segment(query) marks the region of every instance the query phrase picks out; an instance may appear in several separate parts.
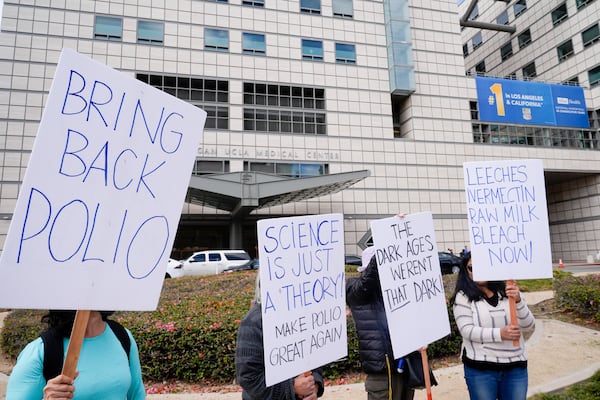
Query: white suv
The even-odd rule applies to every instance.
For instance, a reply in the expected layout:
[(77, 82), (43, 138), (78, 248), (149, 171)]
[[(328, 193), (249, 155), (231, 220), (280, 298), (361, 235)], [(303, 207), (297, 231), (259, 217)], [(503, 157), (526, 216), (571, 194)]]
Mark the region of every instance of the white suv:
[(185, 260), (181, 261), (183, 265), (183, 272), (184, 276), (199, 275), (213, 275), (222, 273), (225, 269), (237, 266), (242, 265), (249, 261), (250, 257), (246, 251), (242, 250), (208, 250), (195, 253)]

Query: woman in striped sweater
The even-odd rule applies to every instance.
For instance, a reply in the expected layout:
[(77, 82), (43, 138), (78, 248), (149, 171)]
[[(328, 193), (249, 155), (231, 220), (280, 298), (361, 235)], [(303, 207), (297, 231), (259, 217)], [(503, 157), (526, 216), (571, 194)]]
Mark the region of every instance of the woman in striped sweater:
[[(521, 297), (517, 285), (500, 281), (473, 281), (471, 253), (464, 255), (462, 267), (458, 276), (455, 292), (451, 300), (453, 307), (454, 317), (463, 340), (462, 345), (462, 357), (466, 382), (471, 400), (526, 400), (528, 384), (527, 356), (521, 331), (534, 329), (534, 317)], [(511, 325), (510, 318), (509, 298), (515, 298), (518, 320), (518, 325)], [(519, 345), (514, 344), (514, 340), (519, 340)]]

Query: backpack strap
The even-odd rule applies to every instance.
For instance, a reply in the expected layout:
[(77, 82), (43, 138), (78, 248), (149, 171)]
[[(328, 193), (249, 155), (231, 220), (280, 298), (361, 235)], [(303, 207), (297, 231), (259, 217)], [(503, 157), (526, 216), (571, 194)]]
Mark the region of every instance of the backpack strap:
[[(64, 350), (63, 337), (53, 327), (41, 333), (41, 337), (43, 341), (44, 349), (43, 372), (43, 376), (47, 381), (61, 374), (64, 361)], [(106, 322), (113, 332), (121, 344), (129, 360), (131, 341), (126, 329), (122, 325), (115, 321), (107, 319)]]
[(113, 320), (107, 319), (106, 322), (110, 327), (120, 342), (129, 360), (131, 344), (131, 341), (129, 335), (124, 327), (119, 323)]

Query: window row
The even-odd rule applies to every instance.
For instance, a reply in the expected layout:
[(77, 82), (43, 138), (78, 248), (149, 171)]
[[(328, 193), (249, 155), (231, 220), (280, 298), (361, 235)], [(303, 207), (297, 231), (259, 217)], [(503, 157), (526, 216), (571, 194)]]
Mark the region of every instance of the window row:
[[(533, 61), (522, 67), (521, 71), (523, 80), (530, 80), (537, 76), (535, 61)], [(485, 60), (484, 60), (475, 65), (475, 75), (485, 75), (486, 69)], [(514, 72), (505, 77), (507, 79), (517, 79), (516, 73)], [(470, 69), (467, 74), (470, 75)]]
[(329, 164), (292, 163), (278, 162), (256, 162), (244, 161), (244, 171), (253, 171), (273, 174), (295, 178), (307, 177), (325, 175), (329, 173)]
[[(117, 41), (122, 41), (122, 18), (103, 16), (96, 16), (94, 32), (94, 39)], [(138, 20), (137, 42), (143, 44), (164, 44), (164, 24), (161, 22)], [(205, 28), (204, 33), (204, 48), (207, 50), (229, 52), (229, 30)], [(242, 32), (242, 54), (266, 55), (266, 49), (265, 34)], [(323, 61), (323, 42), (320, 40), (302, 39), (302, 56), (303, 60)], [(356, 64), (356, 50), (354, 44), (342, 43), (335, 43), (335, 58), (337, 63)]]
[[(599, 23), (595, 23), (595, 24), (581, 32), (582, 41), (584, 49), (600, 41), (600, 27)], [(569, 58), (575, 54), (572, 39), (570, 39), (560, 44), (556, 49), (557, 51), (558, 61), (561, 62)], [(505, 61), (513, 55), (513, 51), (512, 42), (510, 41), (500, 47), (500, 52), (501, 60)], [(522, 49), (531, 43), (531, 34), (529, 28), (518, 36), (519, 49)], [(523, 68), (523, 74), (525, 78), (530, 78), (535, 76), (535, 67), (533, 62)], [(476, 73), (485, 73), (485, 61), (482, 61), (475, 66)]]
[[(513, 5), (513, 9), (514, 19), (515, 19), (526, 11), (527, 7), (526, 0), (517, 0)], [(503, 25), (509, 25), (509, 19), (508, 8), (499, 14), (496, 18), (496, 24)]]
[[(95, 16), (94, 35), (95, 39), (114, 41), (121, 41), (123, 33), (123, 22), (122, 18), (105, 16)], [(163, 44), (164, 38), (164, 23), (162, 22), (143, 20), (137, 20), (137, 43), (144, 44)]]
[[(273, 162), (244, 161), (243, 166), (243, 170), (273, 174), (295, 178), (307, 177), (324, 175), (329, 173), (329, 164), (299, 163)], [(199, 175), (219, 173), (226, 173), (230, 172), (230, 162), (227, 160), (196, 160), (192, 175)]]
[[(513, 13), (515, 19), (527, 10), (526, 0), (517, 0), (513, 5)], [(482, 45), (483, 41), (482, 33), (483, 32), (479, 31), (474, 34), (470, 41), (471, 43), (472, 51), (474, 51)], [(495, 23), (501, 25), (509, 25), (509, 17), (508, 10), (504, 10), (504, 11), (496, 17)], [(478, 17), (478, 10), (476, 5), (468, 19), (473, 20)], [(469, 56), (469, 47), (468, 43), (463, 43), (463, 53), (464, 57)]]
[(532, 127), (492, 124), (473, 124), (473, 139), (475, 143), (482, 143), (502, 145), (526, 145), (540, 147), (557, 147), (581, 149), (592, 149), (596, 150), (600, 149), (600, 140), (596, 131), (588, 130), (579, 130), (559, 128), (539, 127)]
[[(204, 48), (207, 50), (229, 52), (229, 31), (227, 30), (212, 28), (205, 28), (204, 33)], [(265, 34), (242, 32), (242, 54), (266, 55), (266, 47)], [(302, 39), (301, 43), (302, 51), (302, 58), (305, 60), (322, 61), (324, 56), (323, 49), (323, 42), (320, 40)], [(356, 64), (356, 50), (354, 44), (340, 43), (335, 43), (335, 58), (337, 63)]]
[(285, 133), (308, 134), (324, 135), (327, 134), (326, 123), (326, 113), (299, 111), (279, 110), (255, 108), (244, 108), (244, 118), (243, 125), (245, 131), (274, 132)]
[(470, 107), (471, 119), (473, 120), (472, 127), (473, 138), (475, 143), (503, 144), (504, 145), (528, 145), (546, 147), (551, 147), (555, 146), (562, 147), (577, 148), (600, 149), (600, 136), (593, 127), (600, 126), (600, 110), (592, 111), (587, 111), (591, 129), (572, 129), (560, 127), (546, 127), (515, 125), (495, 124), (479, 123), (479, 115), (477, 101), (470, 101)]
[(245, 82), (243, 86), (244, 94), (244, 105), (265, 105), (279, 107), (286, 107), (312, 109), (325, 109), (325, 89), (319, 88), (256, 83)]
[[(333, 15), (337, 17), (349, 18), (353, 18), (353, 0), (332, 0)], [(299, 12), (320, 15), (321, 13), (321, 0), (299, 0)], [(265, 0), (242, 0), (242, 5), (246, 6), (261, 7), (265, 7)], [(217, 2), (228, 3), (228, 0), (214, 0)]]
[[(567, 6), (566, 1), (551, 11), (550, 15), (553, 25), (557, 26), (569, 18)], [(598, 29), (598, 23), (585, 30), (582, 33), (584, 48), (589, 46), (599, 40)], [(515, 18), (522, 14), (527, 8), (526, 2), (524, 0), (513, 3), (513, 7)], [(478, 31), (471, 39), (471, 46), (473, 51), (483, 44), (482, 31)], [(531, 42), (531, 37), (529, 29), (519, 36), (519, 47), (522, 48)], [(504, 60), (512, 55), (512, 46), (509, 42), (503, 46), (501, 52), (502, 60)], [(496, 19), (496, 23), (502, 25), (510, 23), (507, 10), (504, 10)], [(579, 10), (590, 3), (595, 0), (575, 0), (577, 9)], [(464, 57), (469, 56), (469, 48), (468, 43), (463, 43), (463, 53)], [(561, 61), (567, 57), (561, 59), (561, 54), (559, 54), (559, 60)], [(521, 38), (524, 33), (525, 37)], [(475, 13), (476, 7), (473, 11)]]

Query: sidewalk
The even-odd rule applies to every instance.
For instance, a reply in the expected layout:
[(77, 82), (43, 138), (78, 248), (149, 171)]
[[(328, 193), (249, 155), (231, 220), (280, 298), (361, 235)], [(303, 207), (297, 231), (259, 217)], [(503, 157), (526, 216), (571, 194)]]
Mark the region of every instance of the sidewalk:
[[(586, 379), (600, 368), (600, 332), (555, 320), (537, 319), (535, 331), (526, 343), (529, 359), (529, 395), (542, 392), (549, 392)], [(463, 377), (462, 364), (452, 367), (434, 370), (439, 385), (432, 388), (433, 399), (454, 400), (469, 399)], [(322, 400), (366, 400), (363, 383), (327, 387)], [(215, 393), (193, 394), (149, 395), (146, 397), (151, 400), (240, 400), (242, 395), (238, 392), (225, 394)], [(552, 296), (552, 291), (525, 293), (523, 295), (529, 304), (535, 304)], [(6, 375), (0, 374), (0, 399), (5, 398), (5, 386), (8, 379)], [(423, 400), (427, 398), (425, 389), (417, 392), (414, 400)]]

